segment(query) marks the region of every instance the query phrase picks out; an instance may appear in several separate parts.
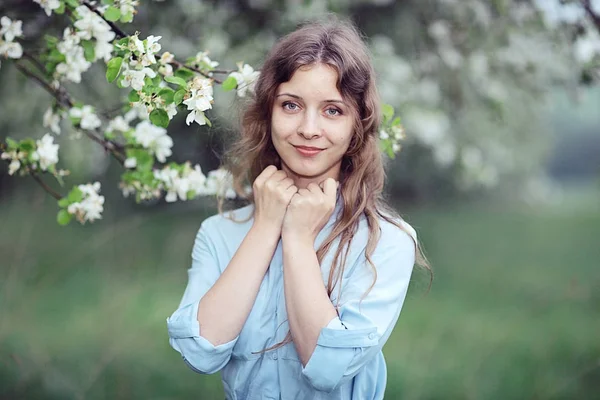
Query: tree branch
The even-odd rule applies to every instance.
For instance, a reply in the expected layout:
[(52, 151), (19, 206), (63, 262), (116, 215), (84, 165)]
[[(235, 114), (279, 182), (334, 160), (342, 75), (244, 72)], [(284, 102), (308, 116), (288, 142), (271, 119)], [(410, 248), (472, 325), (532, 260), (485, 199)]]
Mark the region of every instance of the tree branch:
[(35, 81), (41, 86), (56, 99), (58, 103), (65, 107), (72, 108), (72, 103), (70, 99), (63, 96), (42, 79), (17, 62), (14, 62), (15, 65), (19, 71), (28, 77)]
[(59, 194), (59, 193), (55, 191), (44, 182), (43, 181), (37, 174), (30, 170), (30, 176), (46, 191), (56, 199), (59, 200), (63, 198), (63, 196)]
[(120, 39), (129, 36), (115, 24), (113, 22), (106, 20), (106, 18), (90, 3), (86, 0), (84, 0), (83, 3), (86, 7), (95, 13), (103, 19), (111, 28), (119, 38)]
[(591, 4), (591, 0), (582, 0), (581, 3), (584, 9), (588, 15), (591, 19), (599, 33), (600, 33), (600, 15), (596, 14), (592, 8)]
[[(61, 106), (68, 108), (72, 108), (73, 103), (65, 92), (60, 93), (43, 80), (17, 62), (15, 64), (19, 71), (30, 78), (35, 81), (54, 97)], [(108, 151), (112, 153), (117, 160), (123, 163), (125, 159), (124, 155), (119, 152), (122, 148), (122, 146), (112, 141), (103, 139), (97, 136), (93, 132), (83, 129), (79, 129), (92, 140), (101, 145)]]

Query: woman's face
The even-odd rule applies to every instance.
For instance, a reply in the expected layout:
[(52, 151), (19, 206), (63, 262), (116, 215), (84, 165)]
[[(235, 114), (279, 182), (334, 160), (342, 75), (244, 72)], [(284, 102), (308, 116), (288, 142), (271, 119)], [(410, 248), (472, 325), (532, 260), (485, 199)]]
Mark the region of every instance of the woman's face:
[(272, 112), (271, 137), (276, 150), (281, 158), (282, 168), (294, 181), (299, 188), (305, 187), (311, 182), (319, 183), (328, 178), (339, 179), (341, 161), (349, 146), (353, 132), (354, 119), (351, 106), (344, 102), (336, 86), (338, 75), (334, 69), (324, 64), (317, 64), (299, 68), (287, 82), (280, 84), (277, 90)]

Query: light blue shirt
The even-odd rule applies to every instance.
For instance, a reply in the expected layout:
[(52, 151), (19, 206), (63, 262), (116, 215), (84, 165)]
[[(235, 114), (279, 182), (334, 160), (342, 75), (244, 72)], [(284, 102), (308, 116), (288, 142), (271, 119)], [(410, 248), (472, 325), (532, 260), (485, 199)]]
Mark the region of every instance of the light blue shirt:
[[(366, 219), (361, 220), (358, 231), (353, 239), (347, 259), (337, 317), (321, 330), (316, 347), (306, 366), (302, 365), (293, 343), (264, 353), (255, 353), (283, 341), (289, 329), (284, 296), (282, 246), (280, 239), (260, 288), (254, 305), (238, 337), (227, 343), (215, 346), (202, 336), (202, 330), (197, 320), (199, 301), (217, 280), (230, 261), (252, 225), (252, 219), (244, 223), (235, 222), (221, 215), (215, 215), (205, 220), (199, 229), (192, 252), (192, 265), (188, 272), (189, 280), (178, 309), (166, 320), (171, 346), (180, 353), (188, 366), (197, 373), (210, 374), (220, 371), (227, 399), (349, 399), (358, 400), (383, 399), (386, 382), (386, 367), (382, 349), (397, 321), (406, 295), (415, 259), (416, 233), (405, 221), (399, 221), (410, 235), (384, 220), (380, 221), (381, 237), (371, 258), (377, 270), (377, 280), (370, 292), (363, 298), (374, 278), (371, 266), (366, 262), (365, 251), (368, 235)], [(316, 250), (330, 232), (343, 202), (338, 199), (336, 210), (315, 241)], [(326, 286), (335, 249), (335, 244), (321, 263), (322, 276)], [(243, 220), (251, 214), (253, 205), (233, 211), (235, 220)], [(336, 287), (330, 297), (334, 306), (338, 303), (338, 291)]]

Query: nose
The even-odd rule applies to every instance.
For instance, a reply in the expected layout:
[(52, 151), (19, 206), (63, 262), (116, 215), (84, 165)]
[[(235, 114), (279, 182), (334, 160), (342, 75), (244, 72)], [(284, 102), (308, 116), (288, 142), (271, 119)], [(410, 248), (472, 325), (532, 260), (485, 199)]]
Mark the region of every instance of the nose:
[(317, 112), (308, 110), (304, 114), (301, 123), (298, 127), (297, 132), (304, 138), (308, 140), (314, 139), (321, 136), (321, 130), (319, 122), (319, 116)]

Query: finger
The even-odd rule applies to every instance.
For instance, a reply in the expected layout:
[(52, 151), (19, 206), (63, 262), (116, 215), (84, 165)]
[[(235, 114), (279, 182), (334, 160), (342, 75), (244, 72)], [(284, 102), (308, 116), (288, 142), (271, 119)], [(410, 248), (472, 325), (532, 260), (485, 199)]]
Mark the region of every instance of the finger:
[(277, 168), (273, 165), (269, 165), (261, 172), (255, 180), (255, 184), (259, 184), (263, 183), (270, 178), (273, 174), (277, 172)]
[(308, 189), (304, 188), (302, 188), (298, 190), (298, 194), (302, 196), (305, 196), (311, 194), (311, 193)]
[(298, 193), (298, 188), (294, 185), (292, 185), (288, 187), (285, 192), (286, 194), (290, 195), (290, 196)]
[(313, 193), (323, 193), (323, 192), (320, 187), (316, 183), (312, 182), (307, 186), (307, 188), (308, 190)]
[(281, 181), (280, 181), (279, 185), (284, 189), (286, 189), (293, 185), (294, 185), (294, 183), (293, 179), (289, 178), (286, 178)]
[(287, 178), (287, 174), (282, 170), (277, 170), (276, 172), (272, 174), (268, 180), (271, 180), (275, 182), (279, 182)]
[(324, 192), (327, 198), (331, 199), (336, 197), (338, 183), (332, 178), (329, 178), (325, 180), (323, 184), (324, 188), (323, 192)]

